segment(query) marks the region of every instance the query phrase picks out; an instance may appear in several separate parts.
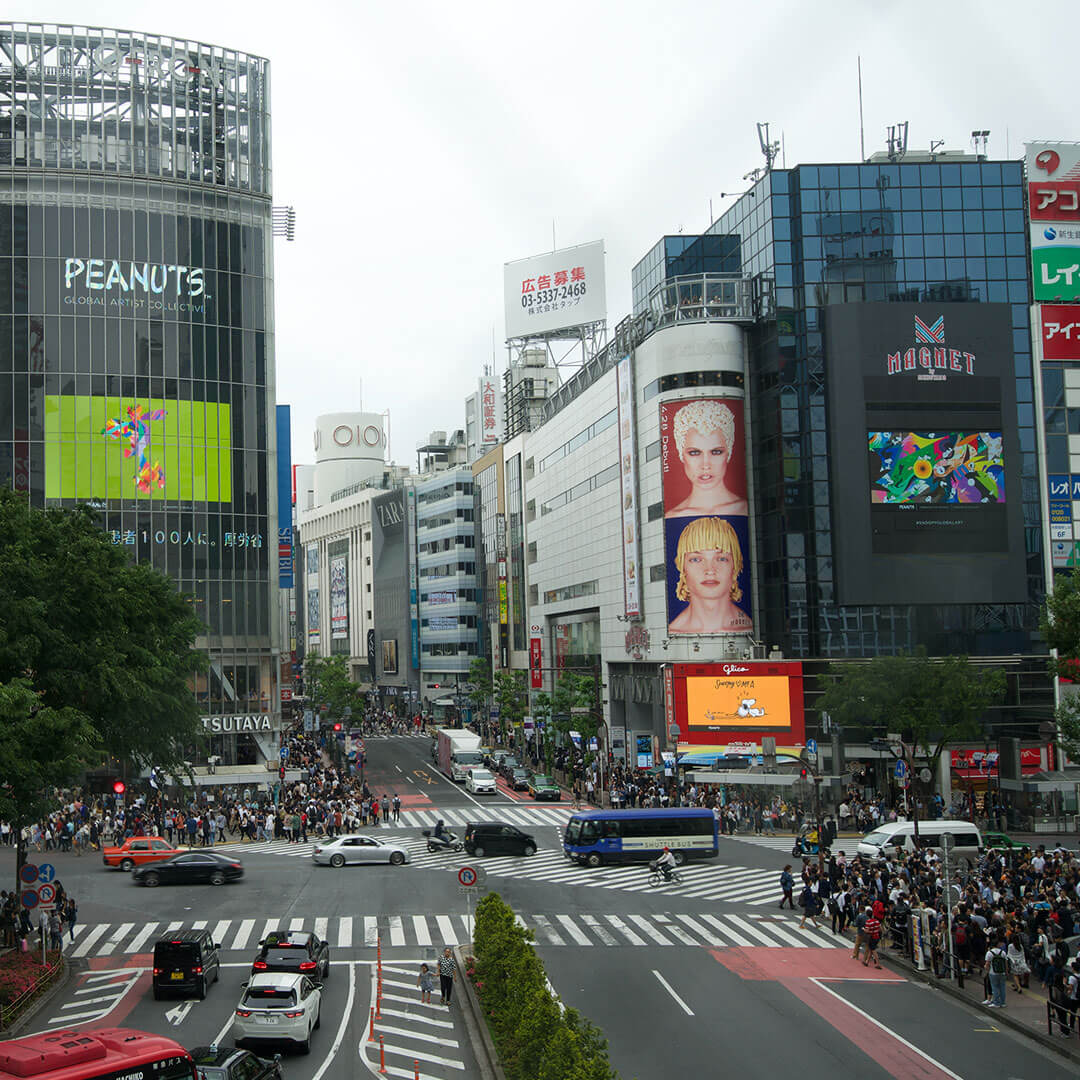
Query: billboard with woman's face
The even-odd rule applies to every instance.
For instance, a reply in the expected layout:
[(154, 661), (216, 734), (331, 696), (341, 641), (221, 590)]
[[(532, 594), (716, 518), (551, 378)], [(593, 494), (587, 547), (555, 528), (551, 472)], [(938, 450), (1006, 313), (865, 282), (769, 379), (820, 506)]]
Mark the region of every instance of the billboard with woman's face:
[(750, 558), (743, 408), (742, 398), (698, 398), (688, 401), (664, 402), (660, 407), (661, 455), (665, 520), (667, 607), (670, 634), (753, 634), (750, 583)]

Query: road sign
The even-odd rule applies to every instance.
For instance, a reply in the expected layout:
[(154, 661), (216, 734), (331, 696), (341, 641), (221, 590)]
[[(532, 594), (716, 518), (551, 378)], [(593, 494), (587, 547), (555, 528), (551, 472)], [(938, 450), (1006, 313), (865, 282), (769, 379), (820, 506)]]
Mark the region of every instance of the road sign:
[(902, 760), (897, 760), (894, 770), (895, 777), (899, 780), (905, 780), (908, 774), (908, 767), (906, 762)]
[(19, 875), (21, 883), (31, 885), (37, 880), (39, 873), (38, 865), (26, 863), (22, 868)]
[(41, 864), (38, 868), (38, 881), (43, 882), (52, 882), (55, 878), (55, 870), (53, 864)]
[(475, 868), (468, 866), (460, 868), (457, 875), (460, 886), (468, 888), (475, 887), (478, 882), (478, 875)]
[(27, 889), (22, 892), (20, 898), (22, 905), (28, 909), (32, 909), (38, 906), (39, 900), (38, 893), (32, 889)]
[(818, 751), (817, 741), (811, 737), (806, 740), (806, 749), (809, 754), (816, 756)]
[(38, 895), (40, 903), (47, 906), (54, 903), (56, 895), (56, 886), (49, 884), (42, 884), (38, 890)]
[(289, 755), (289, 750), (288, 746), (282, 746), (279, 752), (281, 761), (283, 761), (287, 759)]
[(932, 777), (931, 769), (924, 767), (920, 772), (919, 776), (921, 781), (924, 783), (929, 783)]

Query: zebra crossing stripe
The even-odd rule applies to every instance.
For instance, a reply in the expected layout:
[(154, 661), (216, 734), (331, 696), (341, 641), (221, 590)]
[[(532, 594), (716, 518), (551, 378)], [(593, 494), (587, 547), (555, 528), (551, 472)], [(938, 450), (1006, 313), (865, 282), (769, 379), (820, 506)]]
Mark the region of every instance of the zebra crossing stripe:
[(668, 946), (672, 943), (664, 938), (649, 921), (645, 916), (631, 914), (626, 917), (633, 922), (648, 936), (657, 944)]
[(329, 918), (316, 918), (315, 923), (315, 933), (320, 939), (325, 940), (328, 938), (328, 930)]
[(428, 929), (427, 921), (425, 916), (415, 915), (412, 917), (414, 933), (420, 946), (430, 946), (432, 942)]
[(592, 941), (578, 929), (573, 920), (569, 915), (556, 915), (555, 917), (562, 926), (567, 934), (571, 937), (576, 944), (584, 946), (592, 946)]
[(304, 920), (302, 917), (297, 917), (292, 919), (288, 928), (290, 932), (303, 930)]
[(699, 946), (700, 942), (694, 939), (671, 920), (667, 915), (661, 914), (655, 916), (656, 921), (662, 925), (666, 933), (674, 937), (683, 944), (693, 946)]
[(212, 934), (212, 940), (220, 946), (223, 944), (225, 937), (229, 930), (231, 924), (231, 920), (222, 920), (217, 923)]
[(455, 946), (459, 944), (449, 916), (443, 915), (436, 915), (436, 922), (443, 940), (445, 944)]
[(367, 947), (376, 947), (378, 944), (378, 927), (376, 918), (373, 916), (363, 916), (364, 930), (364, 945)]
[(725, 943), (711, 931), (706, 927), (698, 923), (692, 916), (685, 914), (676, 914), (675, 917), (687, 925), (709, 945), (714, 946), (722, 947)]
[(241, 923), (236, 936), (232, 944), (232, 950), (238, 950), (245, 949), (255, 924), (255, 919), (245, 919)]
[(605, 946), (613, 946), (617, 944), (616, 939), (611, 935), (607, 931), (597, 919), (593, 915), (584, 914), (580, 918), (600, 940)]
[(548, 943), (556, 945), (565, 945), (565, 941), (551, 925), (545, 916), (535, 914), (532, 918), (539, 931), (543, 933)]
[(353, 918), (350, 916), (342, 916), (339, 921), (337, 946), (343, 948), (350, 947), (352, 943), (353, 925)]
[(99, 924), (85, 934), (85, 936), (81, 936), (72, 953), (76, 957), (83, 957), (87, 955), (90, 950), (101, 936), (106, 932), (109, 924)]
[(278, 924), (279, 920), (275, 918), (266, 920), (259, 940), (264, 940), (272, 933), (276, 932), (278, 928)]
[(142, 927), (139, 931), (123, 950), (124, 954), (132, 954), (138, 952), (148, 938), (152, 935), (159, 925), (157, 922), (151, 922)]
[(98, 952), (98, 955), (111, 955), (120, 942), (134, 927), (135, 923), (122, 923), (114, 932), (101, 947)]
[(389, 916), (390, 945), (395, 946), (405, 945), (405, 936), (401, 917), (397, 915)]

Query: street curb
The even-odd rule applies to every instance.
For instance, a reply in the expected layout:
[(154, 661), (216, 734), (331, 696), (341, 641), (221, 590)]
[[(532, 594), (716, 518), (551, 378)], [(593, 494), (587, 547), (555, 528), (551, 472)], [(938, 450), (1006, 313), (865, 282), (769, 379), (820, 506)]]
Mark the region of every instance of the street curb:
[(63, 990), (79, 974), (89, 968), (84, 960), (77, 960), (64, 956), (64, 970), (60, 978), (43, 994), (9, 1027), (0, 1031), (0, 1039), (7, 1040), (17, 1037), (28, 1026), (30, 1021)]
[[(982, 1013), (996, 1022), (1003, 1022), (1015, 1031), (1033, 1039), (1045, 1048), (1076, 1063), (1080, 1063), (1080, 1053), (1029, 1024), (1010, 1016), (1007, 1009), (996, 1009), (991, 1014), (988, 1007), (973, 999), (949, 981), (939, 980), (929, 970), (921, 971), (912, 963), (879, 950), (879, 959), (908, 976), (912, 976), (927, 984), (930, 988), (938, 990)], [(844, 938), (853, 942), (854, 938), (845, 929)]]
[[(456, 946), (453, 951), (460, 975), (462, 993), (467, 1006), (462, 1012), (466, 1027), (479, 1067), (482, 1080), (506, 1080), (505, 1074), (498, 1057), (498, 1053), (483, 1015), (480, 1003), (466, 970), (464, 950), (462, 946)], [(471, 943), (467, 946), (471, 952), (473, 947)]]

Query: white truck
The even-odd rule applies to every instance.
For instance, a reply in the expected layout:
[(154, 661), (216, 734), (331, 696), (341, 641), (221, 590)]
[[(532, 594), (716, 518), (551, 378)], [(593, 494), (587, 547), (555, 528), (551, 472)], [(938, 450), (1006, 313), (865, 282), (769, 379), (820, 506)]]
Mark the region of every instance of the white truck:
[(455, 782), (464, 783), (471, 768), (484, 764), (479, 749), (481, 744), (480, 737), (466, 730), (443, 728), (438, 733), (438, 758), (440, 769)]

